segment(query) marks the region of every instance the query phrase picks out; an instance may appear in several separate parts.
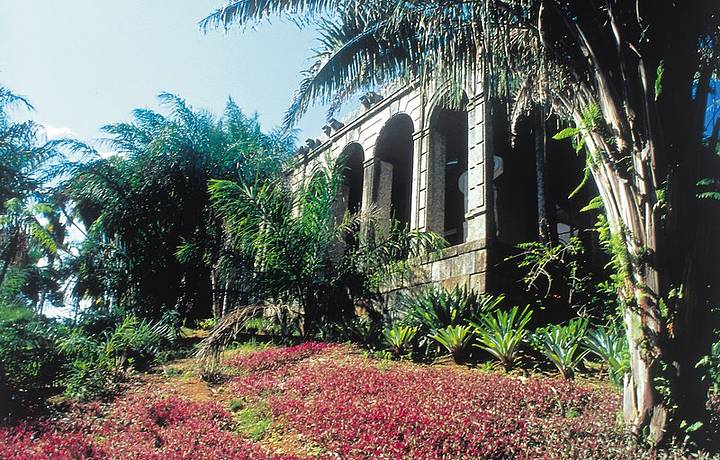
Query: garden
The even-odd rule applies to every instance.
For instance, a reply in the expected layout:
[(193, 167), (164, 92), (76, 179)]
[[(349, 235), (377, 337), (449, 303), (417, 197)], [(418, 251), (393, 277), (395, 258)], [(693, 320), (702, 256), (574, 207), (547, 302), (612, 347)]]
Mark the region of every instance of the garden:
[[(255, 342), (238, 347), (222, 359), (227, 378), (221, 385), (204, 386), (187, 364), (175, 364), (164, 368), (164, 374), (144, 376), (110, 404), (96, 402), (71, 404), (62, 414), (0, 429), (0, 457), (9, 459), (50, 458), (251, 458), (428, 458), (639, 458), (645, 455), (629, 437), (617, 417), (621, 404), (620, 392), (605, 382), (595, 380), (569, 381), (556, 376), (508, 374), (485, 369), (456, 366), (452, 362), (430, 366), (382, 358), (357, 346), (310, 342), (286, 348), (265, 345)], [(667, 458), (684, 458), (682, 452), (670, 453)]]
[[(196, 32), (259, 28), (270, 18), (282, 18), (319, 38), (282, 126), (270, 130), (231, 98), (214, 110), (196, 107), (176, 93), (160, 92), (152, 109), (140, 102), (127, 118), (104, 123), (101, 141), (62, 137), (34, 119), (31, 101), (0, 84), (0, 459), (293, 459), (720, 458), (720, 244), (720, 9), (712, 2), (577, 1), (388, 2), (384, 0), (314, 2), (230, 0), (193, 26)], [(359, 96), (377, 140), (360, 147), (360, 130), (337, 120), (350, 96)], [(299, 145), (296, 125), (313, 104), (329, 106), (325, 136)], [(426, 129), (401, 112), (396, 94), (412, 94)], [(473, 272), (456, 273), (456, 266), (430, 264), (470, 254)]]

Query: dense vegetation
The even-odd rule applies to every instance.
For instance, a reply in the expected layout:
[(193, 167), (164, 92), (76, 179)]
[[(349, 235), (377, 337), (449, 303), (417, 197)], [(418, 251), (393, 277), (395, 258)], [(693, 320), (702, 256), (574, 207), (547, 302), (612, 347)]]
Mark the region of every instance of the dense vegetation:
[(422, 366), (362, 356), (355, 347), (313, 342), (285, 348), (245, 344), (224, 362), (232, 377), (213, 391), (198, 392), (188, 370), (177, 367), (162, 380), (148, 378), (109, 404), (76, 404), (60, 418), (38, 420), (14, 427), (0, 428), (0, 456), (4, 458), (116, 458), (213, 459), (398, 458), (429, 459), (452, 458), (612, 459), (641, 458), (686, 458), (687, 452), (676, 450), (657, 455), (636, 446), (616, 418), (621, 400), (619, 393), (602, 385), (543, 377), (519, 378), (452, 366)]
[[(700, 0), (686, 2), (612, 1), (485, 0), (476, 2), (423, 0), (410, 2), (338, 0), (321, 1), (291, 0), (257, 2), (231, 0), (202, 21), (203, 28), (258, 25), (271, 17), (284, 17), (321, 30), (321, 41), (285, 119), (290, 126), (315, 102), (329, 103), (336, 108), (351, 95), (397, 80), (431, 90), (455, 92), (462, 101), (462, 88), (472, 87), (480, 74), (483, 96), (498, 99), (507, 107), (507, 123), (512, 126), (528, 114), (538, 119), (538, 133), (547, 129), (550, 114), (564, 123), (554, 139), (569, 139), (585, 160), (586, 180), (592, 179), (600, 195), (592, 204), (603, 209), (618, 282), (614, 286), (621, 304), (631, 363), (625, 387), (625, 418), (634, 433), (657, 446), (690, 435), (700, 441), (708, 437), (707, 380), (701, 363), (711, 350), (720, 294), (716, 263), (720, 255), (712, 237), (720, 231), (720, 209), (717, 205), (720, 164), (717, 152), (720, 121), (705, 119), (706, 105), (719, 76), (720, 12), (717, 3)], [(547, 236), (549, 227), (539, 207), (539, 234)], [(539, 165), (543, 160), (542, 148), (537, 149)]]
[[(286, 120), (292, 124), (314, 99), (327, 101), (392, 79), (461, 86), (481, 68), (488, 71), (487, 94), (519, 110), (551, 111), (567, 126), (554, 137), (569, 140), (587, 157), (586, 180), (593, 178), (600, 195), (585, 208), (598, 214), (596, 226), (585, 230), (586, 239), (532, 241), (519, 245), (515, 258), (528, 305), (515, 305), (517, 296), (432, 288), (404, 295), (387, 308), (379, 295), (382, 285), (406, 274), (413, 259), (443, 248), (442, 238), (379, 221), (374, 212), (338, 214), (338, 198), (344, 179), (345, 159), (327, 160), (295, 185), (285, 173), (293, 164), (294, 140), (287, 130), (266, 132), (230, 99), (222, 116), (195, 109), (174, 94), (159, 95), (164, 111), (134, 110), (132, 121), (104, 126), (113, 155), (103, 158), (90, 146), (69, 139), (46, 141), (41, 125), (12, 122), (10, 108), (31, 108), (27, 101), (0, 87), (0, 399), (3, 419), (39, 405), (55, 394), (83, 402), (111, 396), (137, 374), (183, 354), (190, 326), (211, 330), (197, 349), (204, 378), (215, 384), (228, 378), (241, 410), (257, 406), (323, 452), (355, 457), (441, 455), (545, 457), (591, 456), (599, 445), (618, 458), (640, 453), (614, 422), (618, 394), (607, 386), (602, 397), (572, 380), (579, 376), (606, 379), (632, 396), (627, 419), (640, 441), (689, 443), (685, 447), (718, 448), (710, 414), (720, 382), (720, 346), (713, 330), (717, 286), (712, 271), (712, 226), (717, 224), (716, 167), (719, 124), (707, 135), (701, 115), (689, 117), (682, 136), (665, 127), (681, 108), (698, 114), (717, 65), (718, 29), (696, 16), (715, 11), (695, 5), (683, 42), (671, 45), (695, 57), (678, 63), (675, 48), (665, 56), (644, 43), (636, 49), (611, 34), (620, 18), (650, 31), (647, 41), (671, 46), (656, 34), (676, 7), (664, 6), (653, 18), (630, 18), (629, 8), (567, 2), (544, 14), (543, 2), (522, 2), (507, 11), (490, 1), (471, 6), (426, 2), (422, 8), (395, 8), (387, 2), (267, 2), (255, 9), (238, 0), (210, 17), (203, 24), (252, 24), (274, 12), (317, 25), (324, 34), (317, 64), (309, 70)], [(109, 417), (81, 414), (79, 426), (17, 425), (0, 431), (4, 447), (44, 455), (55, 449), (59, 456), (177, 455), (183, 443), (193, 444), (196, 456), (269, 456), (268, 450), (232, 437), (233, 417), (216, 404), (199, 405), (178, 399), (154, 400), (148, 405), (136, 394), (105, 410)], [(221, 352), (244, 334), (286, 343), (298, 341), (353, 342), (393, 371), (387, 372), (366, 361), (328, 361), (336, 346), (312, 342), (288, 349), (271, 349), (223, 362)], [(445, 360), (498, 372), (480, 375), (456, 366), (417, 369), (402, 361), (442, 364)], [(605, 251), (602, 270), (589, 262), (585, 252), (594, 243)], [(48, 307), (71, 306), (71, 317), (55, 321), (42, 315)], [(524, 383), (513, 374), (553, 373), (562, 379)], [(136, 414), (140, 431), (122, 430), (123, 418)], [(566, 306), (556, 323), (548, 323), (543, 311)], [(345, 423), (312, 423), (319, 411)], [(605, 53), (602, 43), (616, 44), (618, 56)], [(342, 10), (339, 27), (325, 15)], [(441, 402), (435, 395), (437, 387), (448, 392)], [(565, 91), (570, 83), (579, 88), (572, 97)], [(371, 405), (358, 394), (376, 398)], [(646, 74), (657, 73), (653, 86)], [(452, 68), (431, 63), (454, 62)]]

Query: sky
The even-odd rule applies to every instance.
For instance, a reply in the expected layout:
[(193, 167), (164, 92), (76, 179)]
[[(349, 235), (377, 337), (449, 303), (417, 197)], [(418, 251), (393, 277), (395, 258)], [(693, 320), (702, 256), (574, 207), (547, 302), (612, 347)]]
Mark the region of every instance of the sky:
[[(103, 137), (100, 126), (130, 119), (132, 109), (141, 107), (158, 108), (156, 96), (165, 90), (185, 98), (194, 108), (205, 108), (219, 115), (230, 95), (246, 113), (258, 112), (264, 129), (270, 129), (280, 124), (314, 43), (314, 32), (277, 20), (245, 32), (235, 28), (226, 33), (220, 30), (203, 34), (198, 27), (198, 21), (223, 4), (221, 0), (0, 0), (0, 83), (18, 94), (28, 97), (36, 110), (30, 117), (46, 126), (49, 137), (71, 136), (87, 142)], [(304, 135), (318, 135), (324, 122), (324, 111), (319, 108), (308, 113), (299, 126)]]

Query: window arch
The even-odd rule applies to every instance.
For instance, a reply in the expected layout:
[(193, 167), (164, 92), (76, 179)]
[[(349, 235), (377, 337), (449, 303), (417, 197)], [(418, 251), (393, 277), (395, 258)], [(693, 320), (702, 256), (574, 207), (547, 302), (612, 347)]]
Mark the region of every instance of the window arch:
[(373, 191), (373, 200), (381, 212), (387, 213), (385, 217), (394, 219), (405, 225), (410, 225), (412, 194), (413, 164), (413, 121), (407, 114), (398, 114), (389, 119), (379, 134), (375, 152), (375, 165)]
[(428, 169), (428, 229), (444, 236), (451, 245), (463, 243), (467, 238), (466, 215), (468, 208), (468, 128), (467, 98), (464, 94), (459, 104), (451, 104), (440, 102), (433, 111), (430, 120), (430, 155)]

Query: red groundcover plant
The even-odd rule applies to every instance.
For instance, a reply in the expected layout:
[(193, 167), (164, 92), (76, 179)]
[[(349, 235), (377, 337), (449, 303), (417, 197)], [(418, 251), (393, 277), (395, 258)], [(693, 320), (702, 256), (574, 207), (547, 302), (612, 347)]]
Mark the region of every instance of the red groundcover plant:
[(245, 440), (231, 431), (232, 418), (219, 404), (211, 402), (193, 402), (174, 396), (163, 398), (159, 395), (139, 392), (118, 400), (112, 405), (109, 413), (103, 414), (95, 405), (83, 406), (58, 420), (49, 420), (0, 429), (0, 458), (9, 460), (52, 459), (130, 458), (135, 459), (238, 459), (294, 458), (269, 455), (267, 451), (258, 445)]
[(264, 371), (278, 369), (286, 367), (304, 360), (336, 346), (333, 344), (317, 342), (306, 342), (299, 345), (285, 348), (269, 348), (265, 350), (259, 351), (237, 356), (226, 361), (228, 365), (242, 368), (250, 372)]
[[(320, 459), (494, 459), (638, 458), (651, 455), (636, 448), (617, 421), (621, 400), (617, 390), (551, 378), (520, 378), (459, 368), (380, 362), (364, 358), (353, 347), (308, 343), (294, 347), (269, 349), (233, 358), (230, 362), (246, 371), (217, 394), (218, 401), (195, 401), (182, 397), (182, 392), (171, 385), (156, 387), (145, 385), (130, 391), (106, 406), (96, 403), (76, 405), (60, 417), (0, 428), (0, 458), (9, 460), (32, 459), (277, 459), (306, 458), (276, 452), (298, 453), (292, 446), (300, 446), (304, 453)], [(242, 399), (247, 407), (268, 407), (274, 440), (284, 445), (280, 450), (246, 438), (235, 432), (235, 419), (223, 408), (230, 401), (222, 399)], [(717, 417), (720, 412), (720, 398), (714, 397), (709, 405)]]
[[(344, 458), (411, 458), (415, 459), (458, 458), (626, 458), (633, 455), (622, 429), (614, 424), (621, 398), (615, 392), (594, 390), (572, 382), (553, 379), (520, 379), (455, 368), (423, 367), (397, 364), (383, 370), (368, 359), (337, 353), (335, 359), (317, 359), (300, 362), (294, 368), (266, 366), (265, 370), (237, 379), (233, 384), (235, 393), (247, 400), (267, 399), (274, 418), (283, 426), (301, 434), (305, 440), (330, 454)], [(247, 356), (245, 362), (255, 359)]]

